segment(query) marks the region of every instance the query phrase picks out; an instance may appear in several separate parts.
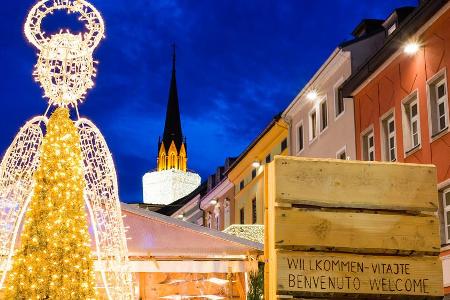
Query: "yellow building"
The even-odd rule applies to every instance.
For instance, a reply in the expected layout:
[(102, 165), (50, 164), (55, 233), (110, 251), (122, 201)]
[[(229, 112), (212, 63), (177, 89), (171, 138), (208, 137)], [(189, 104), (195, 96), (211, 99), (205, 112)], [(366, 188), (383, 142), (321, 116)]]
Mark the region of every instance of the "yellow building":
[(228, 178), (234, 185), (235, 190), (234, 207), (234, 219), (231, 224), (264, 224), (264, 165), (271, 162), (275, 155), (288, 155), (288, 125), (278, 114), (272, 121), (264, 130), (247, 148), (230, 167), (227, 173)]

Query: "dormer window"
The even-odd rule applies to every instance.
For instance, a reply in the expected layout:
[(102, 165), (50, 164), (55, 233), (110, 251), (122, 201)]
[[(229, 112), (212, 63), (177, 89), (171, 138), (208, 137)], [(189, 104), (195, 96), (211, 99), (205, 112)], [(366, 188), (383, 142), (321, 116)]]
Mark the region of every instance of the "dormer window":
[(392, 34), (397, 28), (397, 23), (395, 22), (388, 28), (387, 32), (388, 36)]

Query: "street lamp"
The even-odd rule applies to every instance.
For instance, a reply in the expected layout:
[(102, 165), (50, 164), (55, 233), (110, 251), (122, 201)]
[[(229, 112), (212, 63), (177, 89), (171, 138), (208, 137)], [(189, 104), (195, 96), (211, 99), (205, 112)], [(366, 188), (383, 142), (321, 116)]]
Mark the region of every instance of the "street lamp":
[(403, 49), (405, 54), (409, 55), (413, 55), (417, 53), (418, 52), (420, 48), (420, 44), (416, 41), (410, 41), (405, 44), (404, 49)]
[(253, 167), (255, 168), (259, 168), (261, 164), (259, 160), (255, 160), (252, 164)]

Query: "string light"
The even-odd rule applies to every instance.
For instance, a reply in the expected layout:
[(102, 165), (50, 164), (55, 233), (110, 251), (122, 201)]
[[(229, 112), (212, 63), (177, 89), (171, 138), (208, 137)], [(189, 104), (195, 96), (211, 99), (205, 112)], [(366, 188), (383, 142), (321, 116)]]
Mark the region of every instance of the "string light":
[[(90, 238), (84, 204), (83, 190), (85, 185), (79, 136), (76, 128), (69, 117), (69, 111), (64, 108), (58, 108), (49, 120), (46, 134), (43, 140), (39, 167), (34, 175), (35, 183), (34, 191), (29, 210), (26, 214), (23, 230), (21, 236), (21, 245), (16, 254), (13, 265), (8, 277), (5, 295), (5, 299), (66, 299), (68, 291), (81, 299), (95, 299), (96, 295), (95, 286), (95, 274), (93, 268), (93, 259), (90, 247)], [(52, 189), (51, 186), (58, 186), (58, 189)], [(61, 157), (60, 152), (66, 154)]]
[[(39, 55), (34, 74), (35, 78), (41, 85), (45, 93), (45, 97), (49, 98), (50, 103), (59, 106), (74, 106), (83, 99), (87, 91), (92, 88), (94, 84), (93, 79), (96, 74), (93, 58), (93, 52), (103, 37), (105, 29), (103, 20), (99, 12), (89, 3), (83, 0), (40, 0), (29, 12), (24, 28), (25, 35), (28, 39), (39, 51)], [(85, 22), (88, 32), (76, 35), (71, 34), (69, 30), (62, 31), (49, 37), (42, 31), (41, 26), (44, 18), (58, 10), (65, 10), (70, 13), (76, 13), (80, 14), (79, 20)]]

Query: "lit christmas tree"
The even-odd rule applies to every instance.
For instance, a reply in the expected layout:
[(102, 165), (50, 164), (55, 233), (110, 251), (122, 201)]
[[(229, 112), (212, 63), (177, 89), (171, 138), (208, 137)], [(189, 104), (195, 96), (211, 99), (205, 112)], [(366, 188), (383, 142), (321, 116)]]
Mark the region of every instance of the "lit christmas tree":
[(6, 294), (6, 299), (94, 299), (96, 295), (94, 274), (86, 212), (83, 192), (85, 187), (82, 154), (80, 147), (80, 137), (74, 124), (70, 118), (68, 109), (58, 107), (50, 118), (42, 145), (40, 163), (35, 175), (35, 186), (30, 205), (25, 217), (24, 227), (21, 236), (21, 244), (14, 257), (12, 270), (8, 274)]

